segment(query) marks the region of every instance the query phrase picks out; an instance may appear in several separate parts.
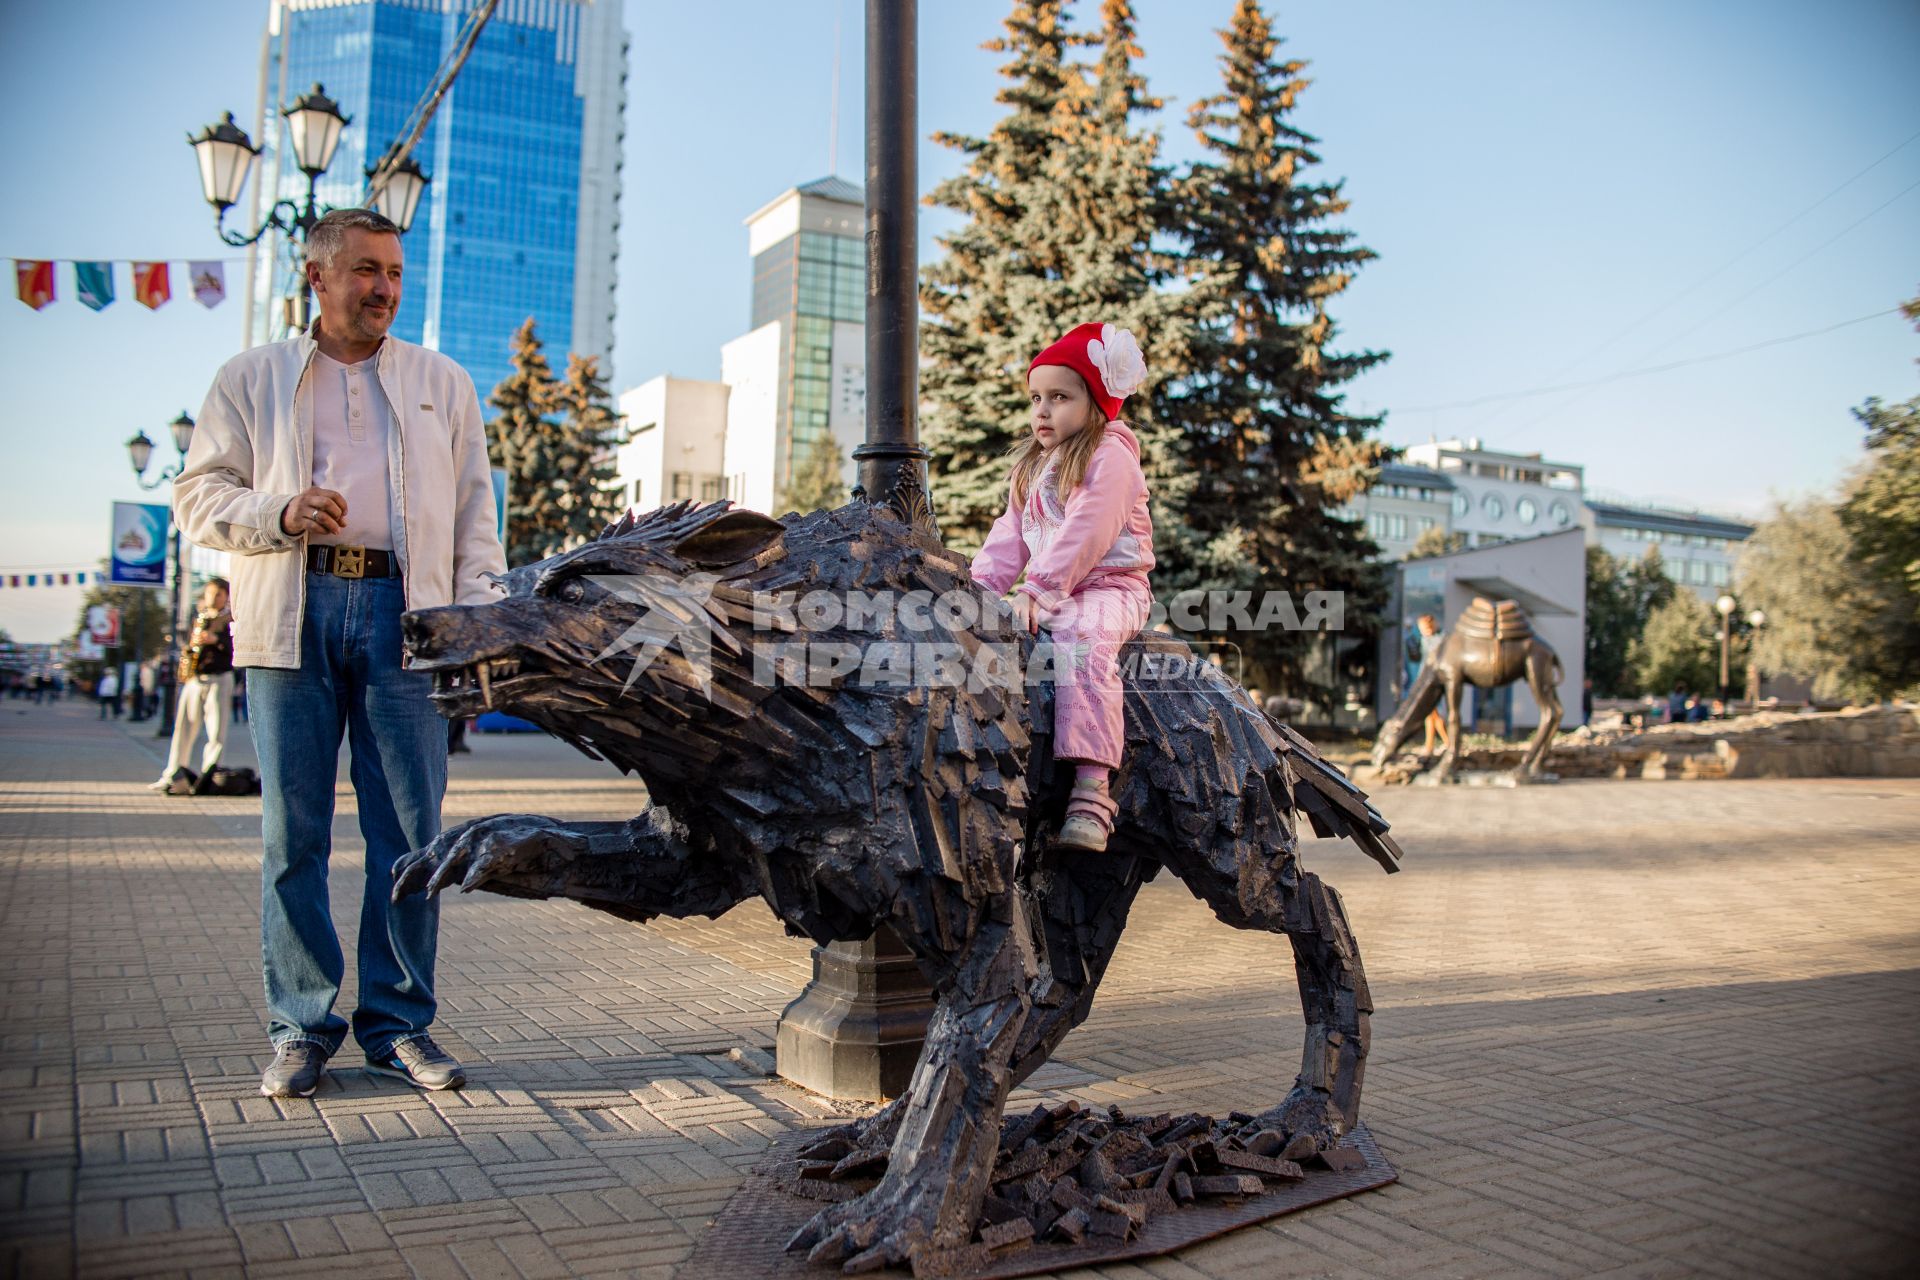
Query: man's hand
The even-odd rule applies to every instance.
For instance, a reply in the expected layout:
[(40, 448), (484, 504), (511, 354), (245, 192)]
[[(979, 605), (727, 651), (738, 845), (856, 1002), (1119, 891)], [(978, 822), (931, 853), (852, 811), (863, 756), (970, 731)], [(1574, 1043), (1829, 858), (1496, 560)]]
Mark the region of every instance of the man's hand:
[(1041, 620), (1039, 605), (1032, 595), (1021, 590), (1012, 596), (1010, 605), (1016, 624), (1031, 634), (1037, 634)]
[(282, 512), (280, 523), (283, 532), (294, 537), (315, 533), (331, 534), (339, 532), (344, 526), (347, 510), (345, 499), (340, 493), (317, 486), (312, 486), (295, 496)]

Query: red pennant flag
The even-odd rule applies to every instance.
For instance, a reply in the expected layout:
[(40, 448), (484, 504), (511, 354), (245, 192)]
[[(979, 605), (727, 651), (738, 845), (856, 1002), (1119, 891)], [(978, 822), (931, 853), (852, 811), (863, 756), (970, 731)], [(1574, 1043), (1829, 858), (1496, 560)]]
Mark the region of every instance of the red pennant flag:
[(56, 299), (53, 260), (29, 260), (15, 259), (18, 297), (23, 303), (38, 311)]
[(136, 262), (132, 264), (135, 297), (137, 301), (150, 309), (157, 309), (170, 300), (169, 264), (165, 262)]
[(60, 585), (70, 585), (70, 575), (66, 573), (62, 573), (60, 576)]

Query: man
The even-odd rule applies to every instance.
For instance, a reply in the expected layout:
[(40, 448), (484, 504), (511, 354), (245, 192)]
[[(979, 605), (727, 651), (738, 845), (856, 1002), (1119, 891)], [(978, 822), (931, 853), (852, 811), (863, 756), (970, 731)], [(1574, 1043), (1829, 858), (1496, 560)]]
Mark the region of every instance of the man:
[(209, 393), (174, 495), (183, 530), (192, 542), (231, 551), (234, 665), (245, 668), (263, 786), (263, 965), (274, 1057), (260, 1084), (267, 1096), (310, 1096), (350, 1026), (333, 1008), (345, 969), (329, 910), (327, 876), (338, 750), (345, 730), (366, 855), (357, 955), (359, 1000), (350, 1025), (371, 1069), (428, 1089), (459, 1088), (465, 1073), (432, 1039), (437, 909), (420, 895), (391, 904), (391, 868), (400, 855), (437, 835), (446, 776), (446, 729), (430, 703), (430, 676), (404, 670), (400, 626), (403, 610), (497, 599), (487, 575), (504, 571), (479, 404), (471, 378), (446, 357), (387, 335), (402, 294), (403, 247), (395, 224), (371, 211), (347, 208), (323, 216), (308, 235), (306, 272), (320, 310), (312, 333), (242, 353), (222, 367)]
[(119, 718), (121, 712), (119, 675), (116, 668), (109, 666), (104, 671), (98, 682), (96, 691), (100, 709), (99, 718), (106, 719), (110, 709), (114, 718)]
[(215, 576), (206, 583), (194, 621), (177, 698), (176, 714), (169, 756), (159, 778), (148, 786), (150, 790), (166, 791), (178, 771), (184, 768), (204, 725), (207, 743), (202, 750), (199, 783), (203, 789), (223, 752), (233, 684), (233, 646), (231, 636), (231, 616), (228, 609), (229, 583)]

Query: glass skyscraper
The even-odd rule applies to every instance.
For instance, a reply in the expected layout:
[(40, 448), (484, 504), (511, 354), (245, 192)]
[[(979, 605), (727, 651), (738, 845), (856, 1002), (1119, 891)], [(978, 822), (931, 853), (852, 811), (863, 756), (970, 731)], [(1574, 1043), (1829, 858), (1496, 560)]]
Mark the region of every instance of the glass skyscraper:
[[(610, 378), (627, 42), (617, 0), (502, 0), (413, 154), (433, 180), (405, 240), (407, 277), (393, 333), (450, 355), (472, 374), (482, 400), (509, 372), (512, 333), (531, 315), (556, 373), (564, 372), (567, 352), (596, 355)], [(262, 189), (303, 196), (306, 180), (292, 163), (277, 109), (318, 82), (351, 120), (318, 194), (323, 205), (359, 204), (366, 170), (401, 132), (409, 114), (455, 46), (475, 0), (271, 0), (261, 88)], [(284, 289), (287, 246), (269, 245), (250, 284), (256, 304)], [(279, 336), (272, 307), (252, 307), (251, 341)]]

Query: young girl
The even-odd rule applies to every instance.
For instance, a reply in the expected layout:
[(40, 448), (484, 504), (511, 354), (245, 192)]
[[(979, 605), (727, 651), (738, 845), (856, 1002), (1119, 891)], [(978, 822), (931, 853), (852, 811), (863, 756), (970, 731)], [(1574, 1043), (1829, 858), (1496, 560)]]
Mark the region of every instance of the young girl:
[(1145, 364), (1130, 332), (1091, 322), (1077, 326), (1037, 356), (1027, 370), (1033, 435), (1015, 450), (1007, 507), (972, 563), (973, 580), (998, 593), (1005, 593), (1025, 571), (1012, 602), (1016, 617), (1030, 632), (1046, 624), (1056, 647), (1055, 759), (1075, 763), (1075, 780), (1059, 842), (1067, 847), (1104, 850), (1118, 809), (1109, 794), (1110, 775), (1120, 763), (1124, 741), (1123, 690), (1116, 664), (1118, 650), (1147, 620), (1152, 600), (1147, 576), (1154, 564), (1146, 485), (1139, 459), (1139, 442), (1119, 417), (1122, 402), (1145, 382)]

